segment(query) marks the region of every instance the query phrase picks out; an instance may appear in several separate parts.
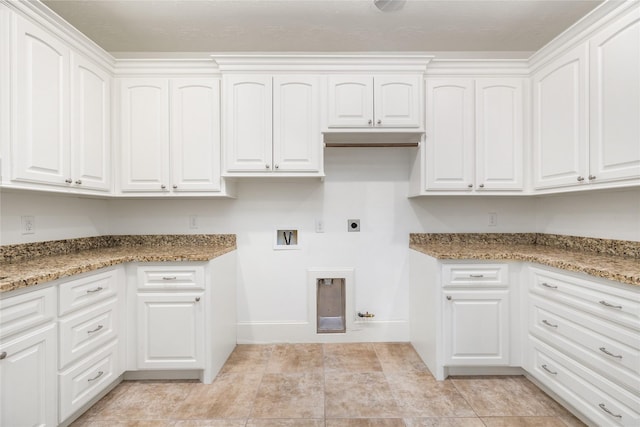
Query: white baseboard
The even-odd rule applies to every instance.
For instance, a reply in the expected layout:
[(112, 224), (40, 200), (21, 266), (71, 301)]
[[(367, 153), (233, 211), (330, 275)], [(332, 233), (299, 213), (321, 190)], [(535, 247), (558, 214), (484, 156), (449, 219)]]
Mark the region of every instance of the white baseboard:
[(300, 343), (334, 343), (357, 342), (409, 342), (409, 321), (381, 321), (369, 320), (360, 322), (353, 322), (350, 328), (348, 327), (346, 333), (316, 333), (315, 325), (307, 322), (253, 322), (239, 323), (237, 327), (237, 344)]

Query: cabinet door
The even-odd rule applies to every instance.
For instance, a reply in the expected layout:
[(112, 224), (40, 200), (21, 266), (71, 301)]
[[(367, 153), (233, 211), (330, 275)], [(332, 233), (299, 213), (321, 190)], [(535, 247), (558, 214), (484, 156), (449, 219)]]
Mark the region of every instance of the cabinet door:
[(12, 151), (12, 180), (67, 186), (70, 178), (69, 98), (69, 51), (66, 45), (40, 28), (16, 15), (14, 16), (15, 42), (13, 53), (14, 64), (13, 73), (16, 84), (15, 103), (17, 107), (15, 121), (17, 125)]
[(374, 79), (374, 110), (375, 116), (374, 123), (375, 127), (402, 128), (422, 128), (422, 122), (421, 103), (422, 93), (420, 76), (376, 76)]
[(477, 79), (476, 85), (476, 188), (488, 190), (522, 190), (523, 184), (523, 79)]
[(72, 172), (71, 176), (74, 186), (85, 189), (109, 191), (111, 187), (111, 175), (110, 112), (111, 78), (107, 73), (91, 62), (79, 55), (73, 53), (71, 66), (72, 86), (71, 92), (72, 104), (72, 114), (71, 119), (72, 125), (71, 154)]
[(640, 177), (640, 11), (636, 8), (633, 12), (608, 27), (597, 35), (590, 41), (591, 81), (590, 94), (591, 98), (590, 133), (590, 181), (614, 180)]
[(427, 81), (426, 136), (426, 190), (471, 190), (473, 186), (473, 161), (474, 157), (473, 146), (474, 104), (473, 81), (465, 79), (431, 79)]
[(587, 128), (588, 124), (587, 97), (587, 44), (575, 48), (535, 73), (533, 79), (533, 130), (534, 184), (535, 188), (548, 188), (585, 183), (588, 165)]
[(319, 122), (320, 118), (319, 105), (319, 79), (315, 76), (279, 76), (273, 78), (273, 170), (310, 172), (318, 171), (320, 166), (321, 136)]
[(24, 338), (20, 338), (11, 342), (0, 343), (0, 353), (5, 356), (0, 361), (0, 426), (57, 426), (57, 403), (56, 331), (55, 325), (51, 324), (37, 332), (24, 334)]
[(499, 365), (509, 365), (509, 324), (508, 291), (458, 291), (444, 290), (444, 329), (445, 351), (445, 364), (450, 365), (484, 366)]
[(172, 79), (171, 84), (171, 153), (172, 177), (171, 184), (174, 191), (219, 191), (221, 187), (220, 176), (220, 106), (219, 79)]
[(120, 85), (121, 107), (121, 191), (166, 191), (169, 185), (169, 107), (168, 102), (169, 96), (167, 79), (141, 78), (121, 79)]
[(328, 127), (332, 128), (351, 127), (372, 127), (374, 118), (373, 103), (373, 77), (362, 75), (340, 75), (329, 77), (328, 112)]
[(202, 293), (181, 294), (177, 293), (171, 294), (167, 293), (157, 294), (138, 293), (137, 299), (138, 333), (138, 369), (203, 369), (204, 329), (204, 319)]
[(224, 76), (224, 98), (226, 99), (224, 112), (225, 134), (224, 145), (225, 171), (232, 172), (250, 171), (259, 172), (270, 172), (272, 164), (272, 76), (248, 75)]

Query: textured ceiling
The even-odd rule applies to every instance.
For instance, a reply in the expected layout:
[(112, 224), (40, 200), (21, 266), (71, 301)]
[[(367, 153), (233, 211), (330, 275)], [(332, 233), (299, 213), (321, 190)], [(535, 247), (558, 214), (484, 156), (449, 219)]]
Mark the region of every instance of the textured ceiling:
[(406, 51), (513, 51), (528, 52), (537, 50), (598, 5), (602, 1), (570, 0), (481, 0), (469, 1), (447, 0), (408, 0), (400, 11), (380, 12), (370, 0), (319, 1), (315, 0), (211, 0), (207, 1), (187, 0), (138, 1), (132, 0), (46, 0), (43, 2), (106, 50), (112, 52), (174, 52), (303, 51), (308, 52)]

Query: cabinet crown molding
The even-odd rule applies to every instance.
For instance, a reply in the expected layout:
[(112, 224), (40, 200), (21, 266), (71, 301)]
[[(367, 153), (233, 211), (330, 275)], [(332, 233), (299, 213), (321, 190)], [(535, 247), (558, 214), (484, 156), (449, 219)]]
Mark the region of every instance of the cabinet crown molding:
[(221, 72), (245, 72), (249, 71), (272, 72), (285, 71), (368, 72), (426, 72), (427, 66), (434, 56), (422, 53), (373, 53), (369, 54), (351, 53), (316, 53), (312, 54), (302, 53), (215, 53), (210, 56), (217, 64)]

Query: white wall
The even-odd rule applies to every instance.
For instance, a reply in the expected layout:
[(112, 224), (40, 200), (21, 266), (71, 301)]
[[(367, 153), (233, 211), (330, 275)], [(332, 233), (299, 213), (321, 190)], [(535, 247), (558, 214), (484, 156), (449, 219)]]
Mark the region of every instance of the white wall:
[[(324, 267), (328, 269), (351, 267), (355, 269), (354, 310), (367, 310), (376, 314), (375, 320), (362, 331), (354, 331), (350, 339), (406, 340), (408, 336), (408, 233), (416, 232), (541, 232), (635, 240), (640, 240), (638, 203), (640, 190), (535, 197), (429, 197), (406, 199), (411, 150), (374, 148), (344, 149), (326, 149), (325, 167), (327, 176), (324, 183), (317, 179), (277, 180), (250, 179), (238, 181), (238, 199), (168, 200), (98, 200), (26, 193), (2, 193), (2, 244), (106, 234), (219, 233), (236, 233), (238, 243), (238, 313), (240, 342), (255, 342), (286, 339), (294, 341), (318, 340), (304, 324), (310, 320), (307, 308), (308, 288), (306, 268)], [(273, 234), (275, 227), (294, 227), (300, 229), (301, 250), (273, 251)], [(20, 215), (36, 215), (37, 234), (22, 237), (19, 232)], [(361, 233), (346, 233), (349, 218), (361, 219)], [(315, 219), (324, 219), (326, 232), (317, 235), (314, 230)], [(488, 227), (488, 212), (498, 213), (498, 226)], [(189, 229), (189, 215), (199, 215), (199, 229)]]
[[(109, 233), (108, 201), (104, 200), (26, 192), (0, 192), (0, 245), (24, 243), (103, 235)], [(21, 234), (21, 216), (33, 216), (35, 220), (35, 234)]]

